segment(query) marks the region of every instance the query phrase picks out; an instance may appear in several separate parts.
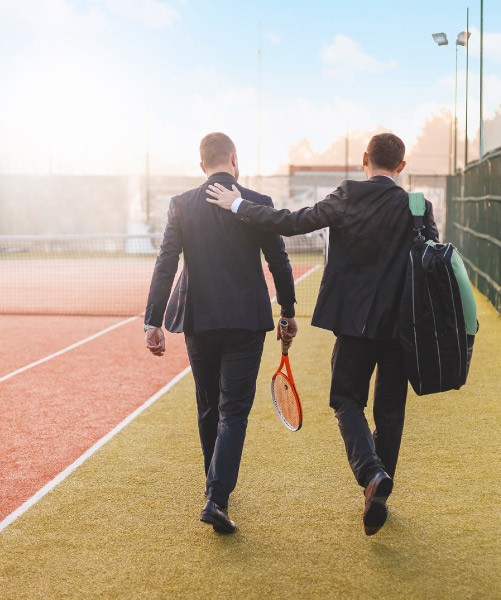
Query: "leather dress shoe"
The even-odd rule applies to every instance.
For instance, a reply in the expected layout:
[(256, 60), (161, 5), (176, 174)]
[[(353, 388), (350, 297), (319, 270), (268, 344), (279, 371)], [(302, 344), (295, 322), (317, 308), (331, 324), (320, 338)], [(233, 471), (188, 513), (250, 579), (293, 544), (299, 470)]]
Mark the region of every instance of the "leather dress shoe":
[(218, 506), (215, 502), (208, 500), (202, 510), (200, 517), (201, 521), (212, 525), (217, 532), (224, 533), (233, 533), (236, 529), (236, 525), (228, 516), (228, 511)]
[(371, 536), (378, 532), (382, 527), (386, 521), (387, 517), (387, 513), (386, 500), (391, 493), (393, 488), (393, 481), (387, 473), (381, 470), (372, 478), (365, 489), (365, 507), (363, 519), (364, 527), (366, 535)]

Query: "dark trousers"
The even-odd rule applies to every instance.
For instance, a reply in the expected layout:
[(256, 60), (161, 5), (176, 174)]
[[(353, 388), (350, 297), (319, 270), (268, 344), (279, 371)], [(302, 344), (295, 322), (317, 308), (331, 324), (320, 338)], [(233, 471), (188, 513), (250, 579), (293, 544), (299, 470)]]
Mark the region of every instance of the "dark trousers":
[(256, 388), (256, 381), (262, 355), (265, 331), (239, 330), (212, 330), (199, 333), (186, 333), (185, 338), (189, 357), (196, 386), (199, 434), (204, 458), (207, 498), (223, 508), (227, 507), (229, 496), (236, 485), (245, 437), (248, 418), (254, 399)]
[[(332, 380), (330, 396), (330, 405), (334, 409), (345, 445), (349, 462), (358, 483), (364, 488), (379, 469), (384, 469), (392, 478), (395, 473), (403, 429), (407, 391), (407, 379), (405, 375), (403, 359), (398, 340), (373, 340), (365, 338), (340, 335), (336, 341), (332, 356)], [(370, 378), (377, 364), (374, 403), (374, 418), (376, 429), (371, 433), (364, 412), (368, 399)]]

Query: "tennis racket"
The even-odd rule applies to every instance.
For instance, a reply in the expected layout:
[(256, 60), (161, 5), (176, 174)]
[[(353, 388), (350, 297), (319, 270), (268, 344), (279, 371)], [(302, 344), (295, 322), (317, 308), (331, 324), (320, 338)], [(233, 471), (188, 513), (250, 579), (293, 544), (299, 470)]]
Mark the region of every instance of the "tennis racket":
[[(282, 340), (282, 356), (279, 368), (272, 377), (271, 386), (271, 393), (274, 406), (280, 419), (289, 430), (297, 431), (301, 428), (302, 422), (302, 406), (294, 382), (288, 356), (288, 350)], [(288, 326), (288, 321), (281, 319), (280, 326), (282, 330), (286, 330)], [(285, 372), (282, 370), (285, 365)]]

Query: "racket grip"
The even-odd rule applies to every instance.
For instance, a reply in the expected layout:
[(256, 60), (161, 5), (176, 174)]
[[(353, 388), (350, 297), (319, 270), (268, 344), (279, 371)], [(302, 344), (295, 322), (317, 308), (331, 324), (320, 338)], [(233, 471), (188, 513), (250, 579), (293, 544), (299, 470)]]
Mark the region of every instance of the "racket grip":
[[(289, 325), (287, 321), (285, 319), (281, 319), (279, 322), (280, 327), (282, 331), (286, 331), (287, 330)], [(282, 341), (282, 352), (283, 356), (288, 354), (288, 349), (285, 345), (283, 339)]]

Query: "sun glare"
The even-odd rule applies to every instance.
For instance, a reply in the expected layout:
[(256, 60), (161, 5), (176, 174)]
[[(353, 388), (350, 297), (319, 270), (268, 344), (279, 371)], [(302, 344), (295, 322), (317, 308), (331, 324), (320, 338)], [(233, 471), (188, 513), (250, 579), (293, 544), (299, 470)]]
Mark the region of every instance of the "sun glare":
[(133, 122), (136, 112), (132, 106), (129, 90), (124, 89), (97, 64), (84, 60), (59, 56), (51, 60), (35, 63), (30, 69), (20, 73), (8, 95), (9, 99), (10, 131), (16, 134), (12, 142), (16, 151), (26, 154), (35, 152), (48, 154), (47, 160), (57, 169), (58, 165), (63, 170), (81, 169), (85, 164), (91, 171), (93, 164), (99, 164), (108, 157), (108, 161), (123, 141), (127, 124)]

